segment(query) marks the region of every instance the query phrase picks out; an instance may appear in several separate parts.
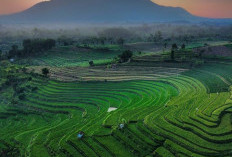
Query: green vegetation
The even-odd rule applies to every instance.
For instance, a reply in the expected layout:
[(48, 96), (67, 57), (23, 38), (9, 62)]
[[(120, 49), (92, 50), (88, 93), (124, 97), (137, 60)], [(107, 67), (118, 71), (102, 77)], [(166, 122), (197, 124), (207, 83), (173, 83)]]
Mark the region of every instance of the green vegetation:
[[(127, 50), (125, 40), (120, 37), (113, 41), (103, 37), (83, 39), (81, 44), (74, 43), (70, 40), (59, 39), (59, 46), (43, 48), (45, 40), (24, 41), (23, 52), (33, 52), (33, 55), (20, 56), (14, 61), (9, 62), (2, 60), (0, 66), (0, 156), (7, 156), (18, 157), (23, 156), (40, 157), (58, 156), (63, 157), (71, 156), (90, 157), (110, 157), (158, 156), (170, 157), (174, 156), (219, 157), (232, 157), (232, 90), (232, 64), (230, 58), (215, 55), (213, 59), (189, 47), (213, 48), (207, 44), (203, 43), (187, 44), (177, 41), (176, 44), (164, 39), (162, 33), (159, 31), (149, 37), (154, 42), (166, 41), (160, 44), (166, 48), (160, 53), (150, 53)], [(10, 51), (13, 56), (20, 51), (18, 46), (14, 45)], [(78, 137), (79, 132), (84, 133), (84, 137)], [(232, 44), (222, 45), (230, 48)], [(114, 46), (113, 42), (119, 44)]]
[(17, 45), (12, 45), (12, 49), (9, 52), (7, 57), (9, 58), (20, 57), (24, 56), (24, 57), (36, 55), (41, 54), (43, 54), (43, 52), (51, 49), (55, 46), (56, 42), (55, 40), (51, 39), (25, 39), (27, 40), (23, 40), (23, 49), (21, 50), (19, 50)]
[(130, 59), (132, 58), (133, 54), (133, 52), (129, 50), (124, 51), (120, 56), (119, 54), (119, 57), (121, 61), (122, 62), (126, 62)]
[[(22, 67), (17, 67), (5, 62), (1, 62), (6, 67), (1, 72), (5, 78), (1, 84), (3, 92), (9, 96), (1, 95), (0, 127), (1, 131), (0, 150), (1, 156), (108, 156), (145, 156), (149, 155), (166, 156), (231, 156), (231, 141), (232, 137), (231, 130), (231, 110), (232, 104), (230, 98), (231, 97), (232, 69), (230, 63), (207, 63), (199, 68), (195, 68), (182, 74), (159, 79), (155, 81), (137, 80), (139, 81), (107, 82), (61, 82), (49, 79), (39, 75), (25, 73)], [(77, 139), (77, 132), (82, 131), (86, 134), (82, 139)], [(109, 107), (116, 107), (117, 111), (107, 112)], [(118, 129), (119, 124), (126, 123), (124, 129)], [(18, 99), (11, 100), (16, 94)]]
[(42, 69), (42, 73), (45, 77), (46, 76), (49, 74), (49, 69), (45, 68)]
[(34, 65), (57, 66), (55, 67), (80, 66), (89, 66), (89, 61), (93, 61), (95, 65), (100, 64), (107, 63), (111, 62), (114, 58), (116, 56), (120, 54), (122, 50), (112, 50), (96, 48), (97, 47), (91, 48), (79, 48), (71, 46), (64, 46), (62, 47), (54, 48), (54, 49), (47, 51), (42, 54), (34, 56), (31, 56), (17, 60), (17, 63), (21, 64)]
[(230, 48), (232, 51), (232, 44), (226, 44), (226, 47)]

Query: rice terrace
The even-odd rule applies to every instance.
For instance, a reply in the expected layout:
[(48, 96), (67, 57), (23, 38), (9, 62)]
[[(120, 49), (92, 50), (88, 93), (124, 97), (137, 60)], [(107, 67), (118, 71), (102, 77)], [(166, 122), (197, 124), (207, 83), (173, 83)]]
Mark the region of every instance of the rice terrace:
[[(162, 6), (148, 0), (138, 0), (131, 6), (132, 0), (116, 1), (95, 0), (94, 7), (89, 4), (90, 0), (83, 1), (67, 0), (53, 0), (41, 2), (22, 12), (0, 16), (0, 157), (232, 157), (232, 20), (228, 18), (205, 18), (188, 13), (185, 9)], [(111, 13), (116, 9), (121, 9), (121, 13)], [(158, 14), (150, 17), (151, 11)], [(140, 15), (133, 9), (139, 9)]]

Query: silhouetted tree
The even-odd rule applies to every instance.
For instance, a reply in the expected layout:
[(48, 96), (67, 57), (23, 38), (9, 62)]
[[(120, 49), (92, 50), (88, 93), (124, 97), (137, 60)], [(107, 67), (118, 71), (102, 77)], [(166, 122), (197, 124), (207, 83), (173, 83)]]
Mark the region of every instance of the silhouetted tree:
[(49, 69), (47, 68), (43, 68), (42, 70), (42, 74), (45, 76), (47, 76), (49, 73)]
[(165, 41), (164, 46), (165, 50), (167, 47), (167, 43)]
[(37, 54), (44, 51), (52, 49), (54, 46), (55, 48), (56, 41), (52, 39), (27, 39), (23, 41), (23, 52), (22, 52), (24, 56), (30, 55)]
[(126, 62), (127, 61), (133, 56), (133, 52), (129, 50), (124, 51), (120, 56), (119, 54), (119, 58), (120, 58), (122, 62)]
[(172, 49), (177, 50), (178, 48), (177, 44), (175, 43), (173, 44), (172, 45)]
[(171, 50), (171, 60), (175, 60), (175, 54), (174, 50)]
[(90, 61), (89, 64), (90, 66), (94, 66), (94, 62), (92, 61)]
[(18, 46), (16, 45), (12, 45), (10, 52), (9, 50), (8, 58), (11, 58), (17, 56), (18, 48)]
[(175, 60), (175, 52), (178, 48), (177, 44), (173, 43), (175, 44), (172, 44), (171, 53), (171, 60)]
[(182, 44), (181, 49), (185, 49), (186, 45), (185, 47), (185, 44)]
[(119, 38), (117, 41), (117, 45), (118, 44), (122, 46), (124, 45), (125, 40), (123, 38)]

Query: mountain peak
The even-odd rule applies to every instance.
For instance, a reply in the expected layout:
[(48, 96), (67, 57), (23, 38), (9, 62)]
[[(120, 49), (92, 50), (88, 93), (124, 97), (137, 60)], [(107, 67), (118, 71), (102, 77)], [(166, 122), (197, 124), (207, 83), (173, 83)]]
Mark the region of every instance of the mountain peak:
[(167, 7), (157, 5), (149, 0), (50, 0), (52, 1), (41, 2), (30, 8), (22, 12), (15, 14), (1, 17), (0, 21), (18, 23), (76, 23), (142, 23), (163, 22), (186, 21), (194, 21), (199, 18), (194, 16), (181, 8)]

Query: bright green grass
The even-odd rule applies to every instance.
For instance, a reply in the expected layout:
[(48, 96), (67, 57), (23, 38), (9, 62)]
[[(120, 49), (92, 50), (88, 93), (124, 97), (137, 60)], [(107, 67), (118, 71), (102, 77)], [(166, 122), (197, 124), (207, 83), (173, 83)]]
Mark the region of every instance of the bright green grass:
[[(135, 81), (113, 82), (60, 82), (52, 80), (46, 81), (46, 79), (34, 78), (32, 84), (39, 87), (38, 91), (27, 95), (25, 100), (20, 101), (16, 106), (8, 108), (3, 104), (4, 110), (0, 114), (0, 149), (2, 154), (8, 152), (7, 156), (12, 156), (13, 151), (18, 156), (86, 156), (96, 156), (100, 157), (117, 156), (121, 157), (154, 155), (161, 156), (195, 156), (199, 157), (206, 156), (231, 156), (232, 135), (231, 114), (232, 103), (231, 96), (232, 70), (230, 62), (226, 64), (219, 64), (213, 63), (185, 72), (180, 75), (160, 79), (156, 81), (149, 81), (143, 80)], [(78, 140), (76, 136), (79, 131), (85, 131), (85, 136), (82, 140)], [(120, 123), (126, 123), (124, 130), (117, 129)], [(118, 109), (109, 113), (107, 111), (109, 107), (117, 107)]]
[[(38, 115), (29, 114), (26, 119), (20, 113), (16, 122), (13, 116), (8, 118), (7, 121), (3, 119), (1, 124), (4, 125), (10, 121), (11, 125), (4, 126), (0, 133), (3, 140), (8, 141), (9, 137), (15, 138), (17, 141), (21, 141), (25, 151), (28, 153), (37, 154), (38, 149), (44, 150), (44, 148), (49, 146), (55, 149), (67, 145), (67, 140), (76, 141), (76, 135), (79, 130), (83, 130), (86, 134), (86, 136), (107, 135), (111, 135), (112, 129), (105, 128), (101, 125), (108, 125), (116, 127), (124, 118), (127, 122), (133, 119), (134, 113), (129, 116), (125, 113), (131, 109), (138, 113), (143, 110), (145, 111), (153, 106), (156, 107), (163, 105), (168, 99), (162, 99), (167, 96), (170, 100), (171, 96), (176, 96), (178, 92), (175, 88), (162, 82), (142, 81), (134, 81), (115, 83), (97, 83), (99, 82), (91, 83), (62, 83), (51, 81), (46, 85), (40, 87), (38, 92), (28, 96), (26, 100), (20, 102), (20, 107), (18, 110), (25, 108), (30, 108), (30, 110), (36, 110)], [(108, 114), (107, 111), (110, 106), (117, 107), (118, 110)], [(145, 115), (140, 114), (140, 116), (134, 120), (141, 120)], [(166, 87), (167, 91), (162, 89), (162, 87)], [(114, 117), (118, 114), (121, 114), (121, 116)], [(156, 102), (153, 100), (163, 100)], [(17, 130), (12, 130), (13, 128), (17, 128)], [(142, 144), (146, 144), (145, 140)], [(132, 147), (136, 147), (134, 143)], [(8, 131), (8, 134), (3, 133)], [(141, 151), (136, 149), (138, 152)], [(140, 138), (142, 139), (142, 134)], [(28, 152), (29, 150), (33, 152)]]

